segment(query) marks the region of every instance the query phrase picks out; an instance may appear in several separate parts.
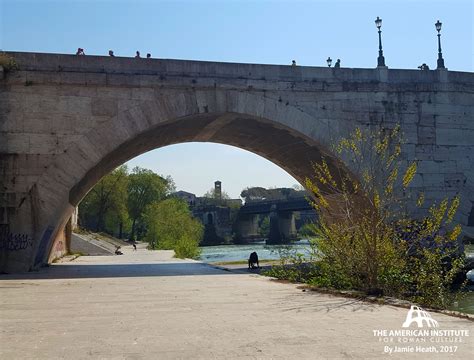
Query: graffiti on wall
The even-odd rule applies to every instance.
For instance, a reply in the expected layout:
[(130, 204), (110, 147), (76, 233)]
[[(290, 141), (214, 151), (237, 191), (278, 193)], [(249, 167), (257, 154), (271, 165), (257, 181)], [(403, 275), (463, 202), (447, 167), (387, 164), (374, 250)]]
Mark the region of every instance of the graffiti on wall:
[(15, 251), (25, 250), (26, 249), (33, 246), (33, 240), (29, 235), (25, 234), (15, 233), (11, 233), (8, 226), (0, 226), (0, 250)]
[(54, 248), (54, 252), (60, 252), (62, 253), (66, 251), (65, 245), (63, 241), (62, 242), (61, 240), (57, 242)]

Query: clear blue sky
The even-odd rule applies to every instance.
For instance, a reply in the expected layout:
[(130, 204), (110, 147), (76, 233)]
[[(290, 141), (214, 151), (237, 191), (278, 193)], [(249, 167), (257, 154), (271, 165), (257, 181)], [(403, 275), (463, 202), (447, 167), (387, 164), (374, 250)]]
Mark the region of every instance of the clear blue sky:
[[(53, 1), (31, 0), (0, 0), (0, 49), (14, 51), (73, 53), (79, 47), (85, 48), (86, 54), (105, 55), (112, 48), (117, 56), (133, 56), (136, 50), (152, 53), (153, 57), (251, 63), (288, 64), (294, 59), (301, 65), (326, 66), (325, 59), (329, 56), (341, 59), (342, 66), (368, 68), (376, 67), (378, 40), (374, 19), (379, 15), (383, 20), (382, 33), (385, 59), (389, 68), (414, 68), (425, 62), (432, 68), (436, 67), (437, 41), (434, 23), (439, 19), (442, 23), (442, 47), (446, 66), (451, 70), (474, 72), (474, 6), (472, 0), (468, 0), (328, 1), (243, 1), (221, 1), (83, 0), (61, 0)], [(290, 186), (297, 182), (276, 166), (257, 156), (242, 150), (213, 144), (181, 144), (153, 151), (131, 161), (130, 166), (139, 165), (173, 177), (178, 188), (202, 195), (218, 179), (223, 182), (223, 189), (235, 198), (245, 186)]]

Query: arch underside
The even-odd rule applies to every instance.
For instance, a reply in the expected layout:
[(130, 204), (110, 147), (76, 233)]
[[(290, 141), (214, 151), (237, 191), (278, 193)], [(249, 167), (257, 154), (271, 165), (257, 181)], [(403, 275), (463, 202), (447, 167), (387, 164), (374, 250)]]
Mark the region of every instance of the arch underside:
[(301, 183), (312, 174), (312, 164), (319, 161), (323, 155), (331, 166), (343, 167), (342, 163), (328, 155), (329, 154), (319, 143), (289, 128), (266, 119), (256, 117), (245, 114), (231, 113), (214, 113), (189, 116), (174, 120), (170, 120), (142, 133), (122, 144), (107, 155), (90, 170), (86, 174), (84, 178), (71, 189), (69, 199), (71, 205), (76, 206), (93, 186), (104, 176), (117, 167), (129, 160), (148, 151), (168, 145), (190, 142), (211, 142), (235, 146), (259, 155), (279, 166), (286, 171)]

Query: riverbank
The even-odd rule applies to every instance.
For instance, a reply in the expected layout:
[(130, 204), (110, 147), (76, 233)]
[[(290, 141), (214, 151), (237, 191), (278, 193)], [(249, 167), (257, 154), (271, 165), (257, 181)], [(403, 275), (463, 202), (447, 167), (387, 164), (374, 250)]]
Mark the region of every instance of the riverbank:
[[(411, 304), (409, 301), (388, 297), (371, 296), (359, 291), (340, 290), (314, 287), (303, 283), (293, 283), (297, 286), (305, 291), (311, 291), (356, 299), (373, 303), (395, 306), (405, 308), (410, 308)], [(279, 265), (279, 261), (270, 260), (260, 262), (261, 268), (257, 269), (248, 269), (247, 263), (242, 261), (228, 262), (220, 262), (210, 263), (210, 265), (228, 271), (240, 273), (251, 273), (266, 276), (265, 271), (271, 269), (272, 266)], [(469, 292), (456, 305), (451, 308), (446, 310), (430, 309), (430, 311), (437, 312), (464, 318), (474, 321), (474, 292)], [(283, 283), (292, 283), (291, 281), (278, 279), (268, 276), (272, 280)]]
[[(230, 271), (245, 272), (248, 266), (247, 261), (249, 254), (254, 251), (258, 252), (260, 260), (260, 264), (265, 270), (269, 270), (271, 266), (280, 264), (280, 257), (282, 253), (287, 255), (291, 252), (292, 254), (299, 253), (309, 258), (311, 251), (310, 245), (308, 241), (301, 241), (291, 245), (282, 246), (266, 245), (262, 243), (242, 245), (231, 245), (212, 247), (202, 247), (203, 253), (200, 260)], [(474, 291), (469, 291), (464, 294), (464, 297), (454, 304), (448, 311), (459, 312), (469, 314), (474, 314)], [(471, 245), (465, 245), (466, 256), (474, 256), (474, 247)], [(261, 270), (253, 270), (260, 274)], [(302, 279), (294, 279), (297, 281)]]

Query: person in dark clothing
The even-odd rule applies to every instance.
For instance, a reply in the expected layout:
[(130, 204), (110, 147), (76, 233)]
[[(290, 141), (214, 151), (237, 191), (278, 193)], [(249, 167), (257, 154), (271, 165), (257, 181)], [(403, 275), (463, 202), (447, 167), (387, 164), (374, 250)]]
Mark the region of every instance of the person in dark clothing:
[[(259, 263), (258, 255), (256, 252), (252, 252), (249, 257), (248, 262), (248, 268), (251, 269), (260, 268)], [(254, 265), (256, 264), (257, 266)]]

